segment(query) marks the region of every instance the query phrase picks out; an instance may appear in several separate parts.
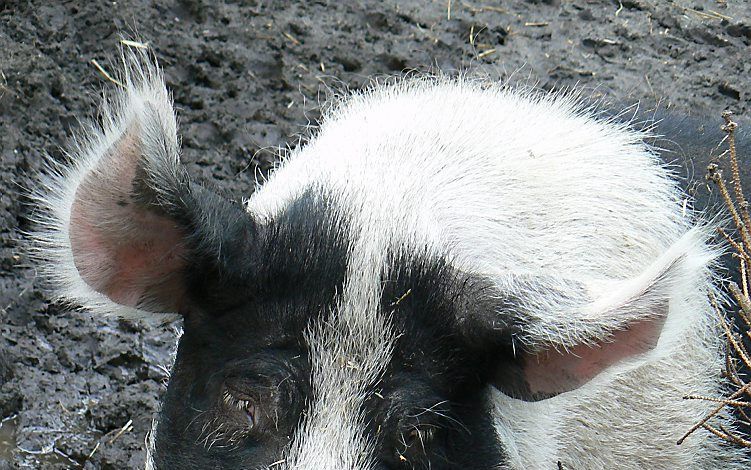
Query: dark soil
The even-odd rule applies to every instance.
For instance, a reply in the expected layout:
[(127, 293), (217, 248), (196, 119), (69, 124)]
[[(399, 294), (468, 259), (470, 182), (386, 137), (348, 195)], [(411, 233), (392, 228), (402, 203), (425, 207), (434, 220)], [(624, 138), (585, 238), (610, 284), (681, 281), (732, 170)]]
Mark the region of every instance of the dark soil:
[(450, 1), (436, 1), (226, 1), (191, 0), (83, 1), (0, 0), (0, 418), (7, 418), (0, 429), (0, 468), (138, 468), (144, 459), (144, 438), (159, 401), (179, 323), (156, 327), (104, 318), (93, 318), (48, 302), (19, 246), (20, 231), (29, 228), (29, 208), (19, 188), (34, 185), (32, 174), (40, 168), (45, 154), (62, 158), (60, 147), (77, 127), (77, 121), (93, 114), (101, 88), (114, 88), (91, 63), (94, 59), (107, 70), (115, 71), (121, 34), (147, 42), (162, 64), (180, 116), (184, 161), (192, 173), (214, 182), (223, 192), (238, 199), (252, 191), (254, 175), (269, 170), (276, 146), (294, 145), (308, 123), (316, 121), (320, 99), (332, 89), (364, 87), (373, 76), (393, 75), (408, 69), (426, 70), (433, 66), (449, 72), (469, 68), (500, 79), (527, 79), (543, 88), (578, 85), (618, 100), (660, 101), (683, 112), (718, 116), (727, 107), (739, 114), (750, 114), (751, 4), (740, 0), (566, 0)]

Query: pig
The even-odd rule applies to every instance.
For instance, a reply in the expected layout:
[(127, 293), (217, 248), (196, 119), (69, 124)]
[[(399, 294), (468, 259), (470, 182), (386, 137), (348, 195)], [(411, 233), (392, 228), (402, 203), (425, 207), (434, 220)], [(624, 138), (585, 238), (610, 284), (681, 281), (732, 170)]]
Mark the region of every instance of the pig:
[[(163, 405), (150, 440), (147, 469), (442, 469), (749, 468), (749, 455), (700, 429), (678, 446), (676, 441), (714, 405), (684, 395), (722, 396), (723, 339), (709, 296), (722, 299), (716, 266), (723, 249), (711, 240), (720, 220), (693, 209), (653, 139), (653, 132), (620, 115), (607, 115), (570, 92), (546, 92), (473, 78), (419, 75), (378, 83), (335, 100), (303, 144), (284, 155), (272, 175), (244, 202), (229, 201), (193, 179), (181, 164), (176, 116), (160, 68), (149, 56), (127, 52), (121, 88), (100, 105), (101, 124), (92, 124), (77, 134), (66, 164), (51, 164), (34, 195), (37, 207), (33, 251), (58, 300), (83, 307), (93, 314), (135, 318), (179, 315), (184, 324)], [(716, 419), (732, 430), (732, 416), (721, 413)]]

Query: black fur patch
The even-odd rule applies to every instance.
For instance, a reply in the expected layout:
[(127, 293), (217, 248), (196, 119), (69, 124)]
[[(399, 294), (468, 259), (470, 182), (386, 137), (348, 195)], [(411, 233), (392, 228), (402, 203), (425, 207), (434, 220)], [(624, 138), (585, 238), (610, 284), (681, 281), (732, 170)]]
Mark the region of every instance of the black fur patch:
[[(348, 245), (346, 225), (324, 192), (312, 188), (293, 203), (275, 220), (266, 224), (255, 221), (238, 206), (223, 204), (206, 191), (194, 202), (204, 206), (193, 211), (204, 214), (205, 225), (195, 224), (193, 250), (187, 275), (189, 295), (184, 328), (157, 432), (155, 463), (159, 469), (263, 468), (278, 459), (304, 413), (310, 391), (310, 366), (303, 334), (310, 321), (329, 312), (336, 291), (340, 291), (344, 280)], [(249, 429), (241, 414), (221, 403), (226, 390), (257, 400), (256, 425)]]
[[(701, 210), (716, 210), (722, 203), (716, 191), (711, 191), (705, 180), (708, 164), (717, 162), (719, 157), (727, 148), (727, 144), (722, 142), (726, 135), (721, 128), (724, 122), (719, 114), (715, 116), (690, 115), (676, 112), (660, 107), (656, 109), (646, 109), (640, 108), (634, 113), (615, 114), (615, 111), (627, 106), (624, 104), (612, 106), (612, 111), (602, 110), (603, 117), (609, 117), (619, 122), (633, 122), (634, 128), (641, 129), (640, 123), (650, 124), (651, 133), (658, 136), (647, 142), (658, 149), (662, 162), (672, 166), (684, 190), (695, 199), (695, 207)], [(751, 120), (738, 117), (733, 117), (739, 124), (736, 134), (741, 179), (744, 183), (751, 182)], [(722, 167), (729, 169), (727, 162)], [(726, 177), (731, 176), (726, 172)]]
[(484, 469), (496, 468), (506, 460), (492, 424), (486, 376), (489, 370), (489, 356), (478, 348), (468, 348), (467, 339), (458, 326), (460, 318), (465, 315), (473, 300), (477, 301), (476, 308), (482, 308), (482, 291), (475, 280), (454, 270), (445, 259), (434, 259), (424, 254), (397, 254), (391, 263), (395, 267), (385, 281), (381, 306), (383, 314), (389, 315), (399, 335), (392, 360), (382, 379), (366, 404), (365, 414), (371, 417), (371, 432), (376, 438), (379, 460), (389, 468), (461, 469), (465, 468)]

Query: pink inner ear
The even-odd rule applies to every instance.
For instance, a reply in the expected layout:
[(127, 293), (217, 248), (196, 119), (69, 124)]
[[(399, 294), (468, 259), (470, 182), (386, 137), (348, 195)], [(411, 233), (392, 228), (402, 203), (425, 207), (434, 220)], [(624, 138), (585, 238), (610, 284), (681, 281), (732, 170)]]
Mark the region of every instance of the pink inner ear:
[[(633, 322), (625, 329), (614, 332), (608, 342), (604, 342), (592, 347), (584, 345), (575, 346), (565, 351), (550, 350), (526, 357), (524, 363), (524, 376), (532, 394), (544, 396), (549, 396), (576, 389), (590, 380), (605, 369), (627, 358), (650, 351), (657, 345), (665, 320), (664, 315), (654, 318)], [(665, 307), (660, 311), (667, 311)]]
[(132, 124), (116, 144), (98, 161), (95, 169), (86, 175), (77, 189), (71, 211), (69, 234), (74, 262), (82, 279), (93, 289), (119, 304), (154, 311), (176, 311), (184, 291), (181, 276), (184, 265), (183, 231), (174, 221), (156, 210), (151, 210), (133, 201), (134, 181), (141, 154), (138, 124)]

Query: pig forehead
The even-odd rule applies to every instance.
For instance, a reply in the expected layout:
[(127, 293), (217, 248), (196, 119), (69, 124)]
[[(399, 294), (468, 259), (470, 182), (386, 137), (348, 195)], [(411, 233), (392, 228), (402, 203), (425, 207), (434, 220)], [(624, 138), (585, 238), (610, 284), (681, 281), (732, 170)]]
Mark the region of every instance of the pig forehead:
[[(392, 322), (397, 305), (414, 304), (413, 299), (428, 298), (440, 301), (451, 297), (450, 293), (442, 292), (449, 262), (424, 247), (410, 249), (395, 237), (381, 236), (378, 230), (368, 228), (368, 223), (337, 204), (338, 198), (329, 194), (324, 188), (311, 187), (269, 219), (258, 221), (256, 235), (250, 247), (238, 246), (228, 273), (206, 279), (204, 266), (199, 265), (192, 269), (197, 278), (196, 297), (208, 314), (198, 320), (192, 330), (203, 335), (207, 328), (217, 329), (217, 342), (233, 338), (231, 352), (240, 354), (246, 347), (273, 347), (282, 342), (294, 342), (317, 353), (330, 342), (334, 331), (338, 344), (354, 343), (366, 348), (387, 345), (395, 330), (403, 329), (402, 321)], [(435, 310), (436, 306), (423, 303), (423, 309)], [(225, 304), (230, 304), (229, 314), (221, 310)], [(363, 360), (373, 354), (360, 351)], [(254, 335), (266, 338), (247, 338)], [(404, 346), (421, 346), (413, 343)]]
[[(359, 272), (346, 278), (343, 292), (330, 316), (316, 319), (306, 338), (311, 368), (311, 395), (306, 415), (294, 434), (290, 448), (284, 456), (287, 468), (306, 468), (349, 469), (372, 468), (373, 463), (393, 450), (377, 439), (375, 427), (388, 435), (402, 432), (395, 427), (398, 421), (425, 412), (425, 419), (436, 405), (449, 410), (456, 404), (457, 409), (437, 419), (434, 424), (441, 428), (462, 427), (481, 435), (488, 461), (501, 462), (501, 453), (490, 417), (481, 405), (484, 387), (478, 377), (482, 374), (480, 361), (473, 360), (458, 341), (451, 338), (452, 299), (456, 294), (448, 288), (444, 278), (453, 275), (441, 259), (410, 255), (407, 259), (386, 253), (381, 266), (389, 267), (381, 272)], [(363, 275), (374, 277), (378, 282), (367, 282)], [(444, 421), (446, 415), (455, 421)]]
[[(311, 187), (273, 216), (260, 232), (261, 242), (254, 254), (261, 255), (249, 283), (255, 298), (266, 302), (266, 308), (277, 309), (265, 317), (274, 330), (284, 330), (301, 338), (301, 343), (309, 350), (312, 364), (320, 368), (327, 359), (326, 351), (334, 351), (343, 360), (367, 365), (363, 372), (368, 378), (376, 364), (382, 372), (386, 366), (385, 357), (391, 357), (396, 338), (407, 328), (424, 326), (433, 331), (441, 324), (445, 335), (451, 328), (452, 299), (456, 293), (448, 291), (446, 279), (454, 275), (449, 258), (440, 252), (413, 240), (408, 244), (397, 236), (382, 231), (379, 222), (338, 204), (340, 198), (327, 192), (325, 188)], [(419, 349), (426, 345), (417, 342), (399, 341), (400, 349)], [(356, 375), (356, 368), (349, 373)]]
[[(436, 337), (448, 335), (438, 325), (450, 329), (451, 322), (445, 318), (451, 314), (450, 301), (451, 293), (443, 292), (445, 284), (442, 278), (450, 272), (446, 261), (423, 250), (407, 250), (387, 240), (370, 238), (353, 241), (347, 259), (347, 268), (341, 291), (329, 315), (316, 319), (305, 334), (311, 368), (311, 397), (307, 414), (296, 432), (286, 460), (288, 468), (369, 468), (369, 461), (375, 458), (375, 441), (368, 433), (368, 421), (372, 416), (366, 405), (373, 394), (385, 387), (391, 390), (398, 387), (386, 374), (410, 366), (416, 376), (420, 374), (419, 364), (405, 364), (402, 359), (417, 351), (431, 353)], [(445, 377), (444, 371), (454, 365), (452, 361), (440, 362), (442, 371), (434, 376)], [(432, 334), (411, 335), (428, 329)]]
[(396, 336), (389, 317), (383, 314), (382, 305), (384, 266), (388, 266), (389, 241), (355, 223), (349, 227), (345, 277), (329, 315), (312, 323), (305, 334), (311, 368), (311, 396), (308, 412), (296, 432), (285, 461), (288, 468), (339, 468), (343, 469), (368, 468), (373, 454), (373, 443), (367, 434), (363, 405), (366, 398), (389, 364)]

